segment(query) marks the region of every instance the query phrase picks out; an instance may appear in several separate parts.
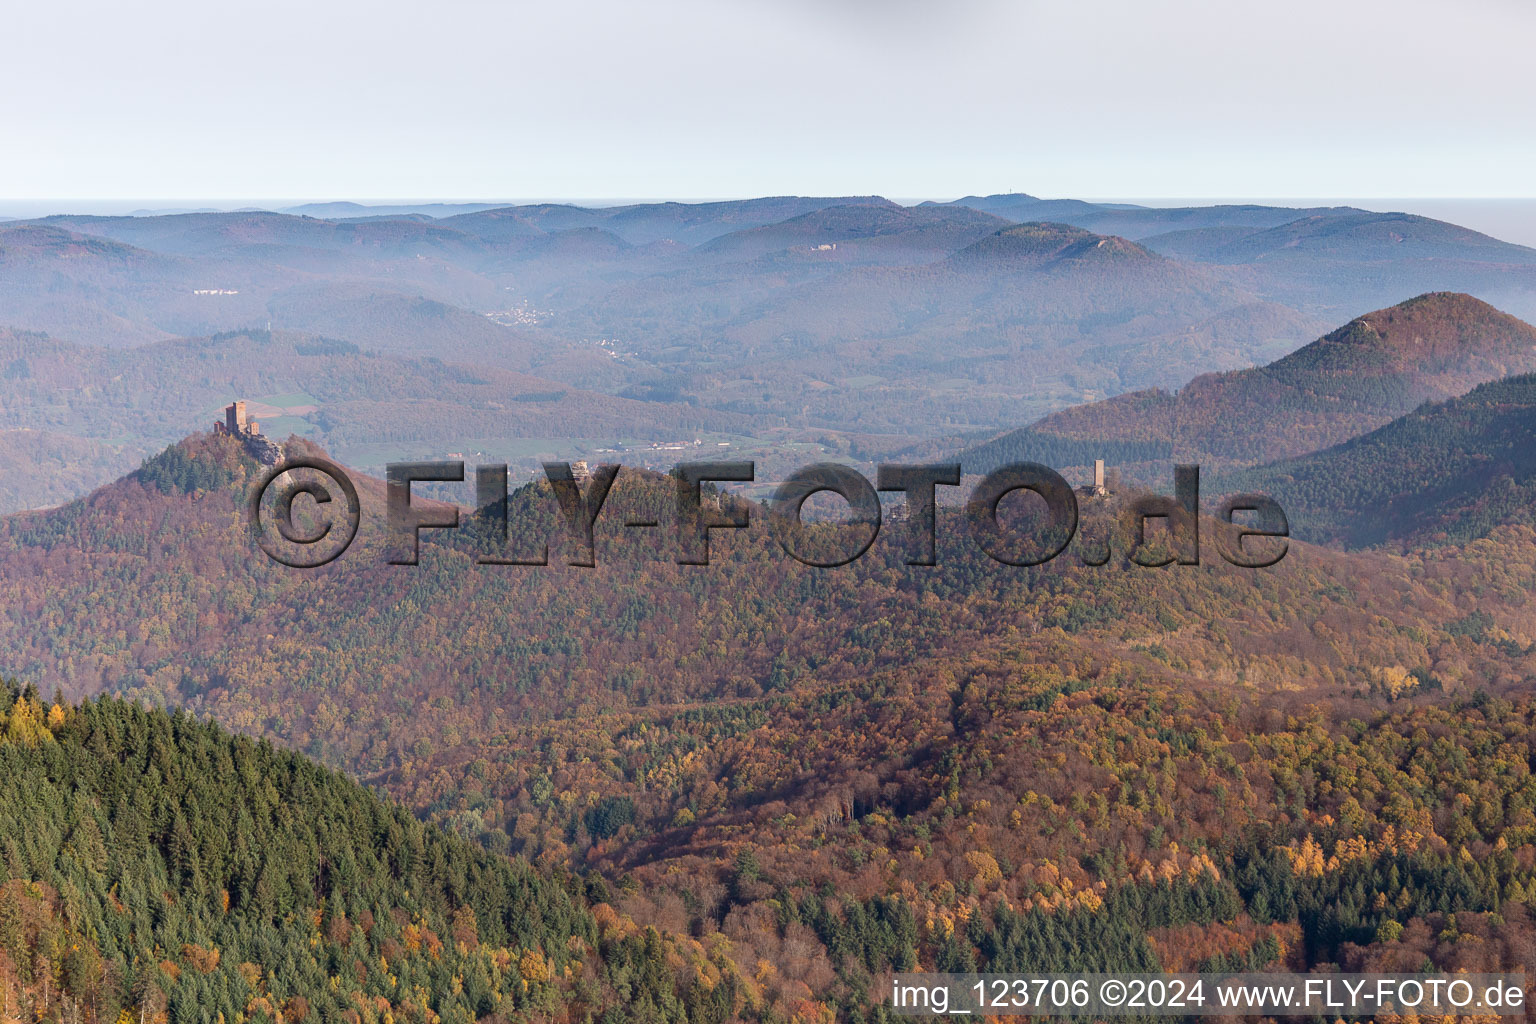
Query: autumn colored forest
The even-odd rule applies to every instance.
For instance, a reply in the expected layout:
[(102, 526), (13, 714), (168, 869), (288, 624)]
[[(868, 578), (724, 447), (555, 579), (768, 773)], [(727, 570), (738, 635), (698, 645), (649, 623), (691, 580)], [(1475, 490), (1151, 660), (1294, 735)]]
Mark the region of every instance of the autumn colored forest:
[[(908, 206), (869, 196), (585, 206), (207, 212), (157, 216), (52, 216), (0, 226), (0, 767), (0, 1024), (816, 1024), (889, 1022), (878, 998), (898, 970), (1536, 970), (1536, 462), (1536, 327), (1536, 251), (1426, 217), (1339, 207), (1146, 207), (1006, 194)], [(1111, 463), (1109, 495), (1080, 496), (1084, 533), (1058, 559), (1026, 569), (987, 558), (957, 504), (939, 507), (936, 566), (909, 566), (904, 519), (892, 514), (868, 554), (839, 569), (808, 568), (781, 552), (756, 501), (788, 466), (961, 461), (967, 487), (999, 464), (1033, 459), (1081, 478), (1094, 458)], [(326, 455), (354, 468), (364, 520), (346, 555), (312, 571), (274, 564), (253, 545), (244, 516), (267, 450), (207, 428), (238, 397), (289, 456)], [(469, 482), (425, 487), (420, 500), (457, 503), (461, 527), (423, 533), (418, 566), (386, 562), (382, 463), (458, 452), (513, 466), (505, 537)], [(1191, 461), (1203, 464), (1200, 564), (1131, 565), (1113, 520)], [(672, 526), (678, 482), (654, 467), (709, 456), (758, 460), (760, 479), (706, 500), (754, 525), (712, 534), (710, 565), (679, 565)], [(1219, 499), (1237, 490), (1273, 494), (1290, 516), (1287, 556), (1264, 569), (1239, 569), (1217, 554)], [(585, 567), (539, 464), (552, 457), (622, 462)], [(1021, 494), (999, 506), (1015, 528), (1031, 515)]]
[[(0, 525), (0, 647), (30, 690), (10, 698), (7, 751), (69, 749), (150, 791), (141, 824), (95, 776), (81, 774), (55, 810), (57, 848), (8, 848), (7, 915), (23, 921), (8, 998), (97, 1021), (108, 1006), (148, 1016), (216, 1000), (228, 1020), (297, 1020), (296, 993), (324, 1020), (598, 1019), (652, 957), (666, 966), (622, 1019), (866, 1020), (888, 974), (901, 969), (1536, 969), (1535, 611), (1536, 531), (1516, 521), (1460, 544), (1357, 551), (1300, 542), (1272, 569), (1238, 570), (1206, 550), (1200, 566), (1085, 565), (1074, 551), (1035, 569), (1003, 566), (978, 553), (951, 509), (940, 509), (938, 567), (908, 567), (894, 529), (852, 566), (818, 571), (787, 559), (762, 529), (715, 532), (710, 567), (675, 565), (667, 529), (636, 537), (626, 518), (670, 515), (671, 479), (625, 470), (597, 526), (597, 568), (565, 567), (562, 540), (544, 568), (475, 565), (480, 532), (424, 533), (420, 566), (384, 565), (381, 483), (360, 480), (366, 516), (357, 544), (329, 567), (299, 572), (252, 557), (241, 508), (260, 469), (232, 439), (200, 435), (153, 458), (129, 478), (55, 511), (10, 517)], [(183, 777), (139, 778), (143, 729), (166, 731), (196, 758), (260, 755), (241, 786), (274, 771), (320, 773), (303, 761), (193, 723), (206, 718), (359, 777), (431, 823), (408, 834), (470, 864), (524, 865), (499, 887), (531, 886), (564, 922), (531, 937), (487, 928), (478, 887), (432, 895), (353, 836), (359, 888), (330, 884), (333, 838), (293, 839), (321, 861), (305, 884), (290, 870), (288, 897), (262, 896), (262, 857), (212, 822), (271, 813), (271, 796), (221, 788), (176, 814)], [(547, 484), (514, 492), (507, 549), (530, 551), (558, 519)], [(301, 979), (345, 954), (358, 961), (321, 1008)], [(404, 947), (420, 992), (407, 998), (370, 967), (399, 976), (384, 943)], [(128, 863), (110, 835), (151, 835), (162, 863)], [(93, 928), (88, 971), (63, 956), (38, 973), (38, 951), (66, 949)], [(263, 921), (305, 954), (247, 952)], [(467, 899), (480, 925), (473, 942), (447, 939)], [(441, 948), (410, 949), (399, 929), (428, 928)], [(343, 801), (407, 823), (358, 789)], [(159, 892), (194, 916), (128, 902)], [(522, 962), (532, 949), (550, 966), (542, 989)], [(345, 827), (361, 811), (327, 810), (315, 827)], [(183, 710), (174, 720), (95, 696)], [(307, 785), (290, 797), (302, 808), (321, 798)]]

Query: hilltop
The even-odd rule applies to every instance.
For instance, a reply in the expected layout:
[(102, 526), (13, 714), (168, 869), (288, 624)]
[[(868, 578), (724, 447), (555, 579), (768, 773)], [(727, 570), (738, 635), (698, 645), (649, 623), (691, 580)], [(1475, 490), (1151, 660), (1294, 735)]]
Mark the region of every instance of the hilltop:
[(507, 207), (446, 218), (443, 225), (489, 239), (519, 234), (549, 232), (581, 227), (601, 227), (633, 245), (669, 240), (695, 246), (733, 231), (779, 222), (832, 206), (865, 205), (896, 207), (891, 201), (877, 196), (859, 197), (768, 197), (757, 199), (699, 203), (670, 202), (589, 208), (554, 203)]
[(1057, 262), (1137, 264), (1161, 263), (1162, 259), (1141, 246), (1122, 238), (1098, 235), (1092, 232), (1062, 224), (1043, 222), (1033, 222), (1002, 229), (960, 250), (949, 258), (952, 263), (961, 268), (983, 267), (989, 270), (1026, 268), (1037, 269)]
[(1322, 312), (1336, 311), (1431, 289), (1470, 292), (1527, 317), (1536, 316), (1536, 251), (1449, 223), (1411, 214), (1352, 211), (1345, 214), (1314, 215), (1262, 230), (1180, 232), (1144, 239), (1149, 248), (1217, 268), (1232, 280), (1245, 282), (1267, 298)]
[[(1311, 319), (1129, 242), (1055, 224), (998, 228), (944, 256), (903, 264), (883, 263), (891, 253), (921, 250), (921, 240), (903, 247), (901, 233), (844, 242), (839, 232), (794, 234), (800, 249), (741, 262), (698, 251), (669, 273), (618, 282), (593, 293), (565, 326), (594, 330), (622, 322), (633, 349), (693, 363), (689, 393), (718, 408), (762, 414), (792, 401), (796, 411), (789, 421), (871, 433), (928, 433), (984, 421), (1018, 422), (1024, 410), (1045, 411), (1080, 399), (1088, 379), (1107, 390), (1180, 382), (1202, 369), (1250, 363), (1255, 352), (1290, 349), (1319, 326)], [(851, 211), (848, 219), (863, 223), (920, 223), (916, 215)], [(929, 223), (959, 224), (969, 236), (976, 214), (924, 213)]]
[[(1502, 241), (1473, 230), (1423, 216), (1401, 213), (1369, 213), (1362, 211), (1340, 212), (1329, 215), (1309, 215), (1262, 230), (1255, 230), (1208, 250), (1194, 250), (1203, 258), (1228, 263), (1283, 259), (1297, 262), (1320, 256), (1331, 259), (1391, 257), (1395, 259), (1467, 259), (1474, 256), (1491, 262), (1536, 265), (1536, 250)], [(1155, 246), (1163, 235), (1148, 241)]]
[(736, 231), (707, 242), (697, 250), (701, 258), (749, 259), (795, 247), (820, 252), (836, 251), (838, 260), (909, 261), (927, 254), (936, 260), (1008, 224), (1007, 220), (971, 210), (936, 207), (903, 207), (892, 205), (855, 205), (829, 207), (773, 224)]
[(1174, 394), (1153, 388), (1054, 413), (1032, 425), (968, 450), (963, 458), (980, 468), (1027, 452), (1086, 451), (1098, 444), (1121, 463), (1191, 461), (1213, 466), (1264, 461), (1319, 450), (1374, 429), (1428, 400), (1445, 399), (1486, 381), (1536, 368), (1536, 328), (1470, 296), (1435, 292), (1362, 316), (1267, 366), (1198, 377)]

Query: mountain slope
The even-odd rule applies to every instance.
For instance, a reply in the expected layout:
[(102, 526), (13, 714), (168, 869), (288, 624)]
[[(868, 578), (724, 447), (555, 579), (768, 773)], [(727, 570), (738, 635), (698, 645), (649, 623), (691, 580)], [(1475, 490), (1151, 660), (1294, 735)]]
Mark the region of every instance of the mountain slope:
[(410, 358), (440, 354), (457, 362), (528, 373), (552, 345), (549, 339), (540, 337), (526, 327), (512, 328), (463, 308), (426, 298), (360, 285), (327, 284), (303, 285), (273, 294), (266, 307), (273, 326), (346, 341), (372, 353), (391, 354)]
[(61, 504), (122, 475), (140, 461), (147, 452), (136, 443), (125, 444), (48, 430), (24, 429), (0, 429), (0, 514), (27, 508)]
[(1360, 318), (1266, 366), (1198, 377), (1176, 393), (1153, 390), (1135, 392), (1050, 415), (1035, 424), (967, 451), (966, 460), (982, 468), (1033, 449), (1045, 452), (1064, 443), (1116, 446), (1107, 456), (1115, 461), (1190, 460), (1210, 465), (1264, 461), (1319, 450), (1382, 425), (1427, 400), (1443, 399), (1507, 374), (1536, 370), (1536, 328), (1464, 294), (1428, 294)]
[(18, 223), (0, 229), (0, 325), (44, 330), (89, 341), (130, 344), (162, 339), (168, 335), (166, 311), (186, 306), (200, 276), (197, 268), (186, 260), (103, 238), (92, 237), (53, 225)]
[(1056, 221), (1102, 234), (1119, 236), (1137, 241), (1158, 240), (1169, 233), (1207, 231), (1232, 231), (1244, 235), (1290, 223), (1305, 217), (1327, 218), (1363, 212), (1350, 208), (1291, 208), (1250, 204), (1189, 207), (1146, 207), (1129, 204), (1092, 203), (1069, 199), (1045, 200), (1022, 194), (962, 198), (949, 205), (969, 207), (1016, 221)]
[[(343, 301), (371, 281), (370, 292), (488, 309), (505, 300), (505, 292), (475, 271), (491, 257), (481, 240), (438, 228), (435, 236), (413, 234), (422, 225), (409, 221), (332, 223), (272, 214), (200, 214), (165, 217), (90, 218), (60, 217), (0, 229), (0, 301), (5, 325), (43, 330), (81, 342), (126, 347), (160, 339), (244, 328), (273, 319), (271, 304), (289, 292), (328, 293)], [(353, 328), (359, 333), (390, 330), (388, 320), (362, 318), (353, 310)], [(427, 352), (452, 352), (453, 345), (428, 334), (418, 340)], [(313, 329), (314, 325), (289, 319), (289, 326)]]
[(1044, 268), (1059, 263), (1074, 263), (1084, 265), (1119, 264), (1125, 266), (1149, 266), (1167, 262), (1140, 246), (1123, 238), (1102, 236), (1069, 225), (1046, 222), (1031, 222), (1001, 229), (954, 253), (948, 261), (953, 265), (967, 270), (981, 269), (991, 272)]
[[(260, 413), (265, 431), (279, 440), (291, 432), (310, 436), (365, 464), (477, 447), (528, 457), (540, 452), (621, 439), (670, 440), (708, 430), (747, 434), (755, 427), (750, 417), (671, 402), (612, 397), (526, 373), (366, 352), (343, 340), (284, 331), (249, 331), (162, 342), (127, 351), (78, 345), (40, 334), (0, 329), (0, 433), (0, 444), (0, 459), (14, 458), (13, 468), (51, 466), (52, 454), (74, 453), (67, 471), (42, 477), (20, 473), (7, 477), (5, 510), (57, 503), (116, 477), (127, 459), (211, 424), (224, 404), (239, 396), (271, 408)], [(405, 349), (410, 332), (439, 321), (443, 331), (459, 327), (469, 314), (422, 300), (409, 302), (371, 295), (357, 298), (375, 313), (392, 308), (401, 333), (376, 341)], [(519, 334), (475, 317), (462, 342), (487, 348)], [(347, 326), (350, 305), (333, 308), (311, 296), (317, 315), (336, 315), (338, 328)]]
[(707, 262), (697, 253), (665, 272), (616, 282), (583, 298), (562, 323), (568, 331), (615, 332), (638, 357), (669, 366), (692, 365), (692, 392), (700, 403), (743, 412), (789, 407), (807, 422), (868, 432), (930, 432), (944, 427), (1013, 420), (1081, 399), (1086, 391), (1109, 392), (1179, 380), (1203, 368), (1249, 364), (1257, 354), (1289, 350), (1318, 326), (1310, 319), (1137, 245), (1061, 225), (1017, 225), (988, 234), (944, 258), (916, 265), (881, 266), (840, 261), (836, 252), (802, 251), (745, 262)]
[(795, 247), (824, 252), (816, 247), (838, 245), (839, 259), (879, 261), (910, 261), (924, 257), (938, 259), (1007, 225), (1005, 220), (972, 210), (930, 206), (914, 207), (861, 205), (830, 207), (768, 225), (736, 231), (714, 239), (697, 248), (698, 256), (710, 258), (750, 259)]
[(600, 227), (634, 245), (670, 240), (694, 246), (737, 230), (774, 223), (832, 206), (859, 204), (894, 207), (894, 203), (877, 196), (864, 197), (768, 197), (757, 199), (699, 203), (672, 202), (592, 208), (555, 204), (508, 207), (446, 218), (439, 222), (443, 227), (476, 235), (491, 241), (575, 228)]
[(1321, 258), (1332, 260), (1423, 259), (1481, 260), (1487, 262), (1528, 265), (1536, 264), (1536, 250), (1508, 243), (1466, 228), (1422, 216), (1399, 213), (1369, 213), (1361, 211), (1342, 216), (1308, 216), (1230, 242), (1205, 255), (1213, 261), (1227, 263), (1283, 260), (1294, 261)]
[[(611, 908), (601, 930), (578, 879), (540, 872), (414, 820), (401, 808), (294, 754), (231, 736), (216, 726), (106, 698), (71, 706), (41, 702), (35, 691), (0, 681), (0, 769), (9, 782), (0, 796), (0, 833), (11, 881), (0, 887), (0, 975), (8, 1009), (22, 1004), (39, 1019), (155, 1019), (164, 1010), (172, 1021), (265, 1019), (376, 1020), (381, 1015), (467, 1024), (580, 1005), (588, 1012), (649, 1002), (692, 1021), (721, 1020), (735, 1008), (735, 979), (695, 975), (692, 983), (643, 972), (647, 958), (678, 952), (675, 940), (621, 938)], [(599, 984), (575, 985), (581, 972)]]
[(1481, 385), (1462, 397), (1423, 407), (1375, 431), (1323, 452), (1259, 467), (1235, 476), (1227, 486), (1261, 490), (1283, 503), (1297, 536), (1361, 546), (1395, 541), (1468, 544), (1500, 526), (1536, 523), (1536, 375), (1524, 374)]
[[(1158, 968), (1165, 965), (1375, 963), (1522, 964), (1531, 925), (1518, 893), (1535, 884), (1528, 776), (1509, 769), (1509, 750), (1536, 751), (1536, 711), (1524, 689), (1536, 659), (1536, 611), (1524, 597), (1536, 534), (1515, 529), (1476, 550), (1387, 555), (1331, 552), (1300, 543), (1272, 570), (1238, 571), (1208, 552), (1202, 565), (1159, 569), (1085, 565), (1077, 550), (1034, 570), (1002, 566), (979, 554), (955, 510), (940, 511), (938, 567), (906, 567), (902, 532), (894, 528), (853, 566), (821, 572), (788, 560), (762, 528), (716, 533), (709, 567), (675, 565), (669, 528), (648, 534), (621, 525), (644, 515), (667, 524), (676, 482), (656, 474), (622, 472), (597, 527), (597, 568), (567, 568), (558, 538), (548, 567), (477, 565), (471, 531), (425, 534), (418, 566), (383, 562), (383, 482), (358, 477), (365, 519), (350, 552), (314, 572), (276, 567), (252, 548), (241, 512), (258, 469), (227, 439), (197, 436), (131, 477), (59, 510), (0, 519), (0, 657), (43, 682), (182, 705), (349, 769), (459, 832), (544, 862), (612, 878), (624, 913), (728, 956), (776, 1018), (862, 1012), (889, 969)], [(547, 487), (523, 486), (509, 500), (512, 550), (527, 554), (558, 516)], [(1407, 748), (1427, 781), (1389, 802)], [(1456, 927), (1487, 942), (1434, 944), (1454, 912)], [(1463, 621), (1473, 609), (1497, 626), (1469, 636)], [(1315, 874), (1308, 865), (1336, 849), (1340, 863)], [(725, 511), (759, 514), (726, 495)]]
[(1536, 316), (1536, 251), (1438, 220), (1401, 213), (1350, 212), (1343, 215), (1314, 215), (1261, 231), (1197, 235), (1185, 232), (1146, 240), (1149, 247), (1224, 268), (1224, 273), (1274, 300), (1321, 311), (1380, 304), (1405, 294), (1434, 290), (1467, 292), (1526, 317)]
[(371, 255), (412, 257), (422, 252), (464, 258), (480, 251), (476, 239), (435, 222), (406, 218), (331, 220), (266, 212), (253, 211), (228, 213), (202, 213), (149, 217), (113, 217), (53, 216), (38, 223), (60, 226), (74, 232), (110, 238), (155, 251), (190, 256), (214, 257), (238, 249), (263, 249), (270, 253), (296, 249), (320, 249)]

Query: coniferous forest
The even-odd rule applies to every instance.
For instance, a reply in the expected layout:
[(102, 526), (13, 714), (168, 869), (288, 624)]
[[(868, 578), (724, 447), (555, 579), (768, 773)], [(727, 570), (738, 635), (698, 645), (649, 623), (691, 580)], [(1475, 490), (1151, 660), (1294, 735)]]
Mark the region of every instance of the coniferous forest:
[(0, 889), (0, 1010), (3, 1019), (82, 1021), (461, 1021), (550, 1019), (722, 1021), (734, 1010), (734, 985), (704, 951), (619, 922), (606, 903), (602, 881), (531, 868), (418, 821), (400, 807), (307, 760), (178, 713), (151, 712), (109, 697), (70, 706), (42, 700), (34, 689), (9, 683), (0, 688), (0, 769), (6, 781), (0, 811), (7, 882)]

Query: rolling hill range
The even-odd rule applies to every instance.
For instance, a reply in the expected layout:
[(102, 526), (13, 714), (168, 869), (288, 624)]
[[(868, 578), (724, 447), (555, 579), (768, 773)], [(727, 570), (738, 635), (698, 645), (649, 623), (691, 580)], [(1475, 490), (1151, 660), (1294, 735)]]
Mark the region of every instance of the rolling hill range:
[[(357, 546), (315, 572), (277, 567), (252, 550), (240, 512), (257, 469), (232, 442), (203, 435), (154, 458), (139, 472), (65, 508), (0, 519), (0, 659), (42, 686), (174, 704), (352, 771), (456, 832), (556, 869), (597, 872), (636, 925), (693, 935), (751, 981), (758, 1004), (786, 1014), (803, 999), (850, 1016), (891, 969), (1082, 965), (1086, 949), (1095, 967), (1380, 965), (1407, 960), (1453, 966), (1524, 964), (1532, 927), (1522, 894), (1532, 885), (1529, 776), (1507, 768), (1535, 750), (1536, 613), (1525, 599), (1536, 560), (1536, 530), (1511, 525), (1474, 549), (1353, 554), (1298, 544), (1273, 570), (1239, 571), (1220, 561), (1163, 570), (1084, 566), (1074, 553), (1038, 569), (1006, 568), (979, 556), (948, 509), (941, 514), (938, 568), (905, 567), (895, 532), (846, 570), (815, 571), (783, 557), (761, 529), (717, 535), (710, 567), (675, 566), (666, 530), (646, 535), (619, 525), (642, 511), (667, 521), (674, 482), (647, 473), (622, 474), (598, 527), (598, 568), (545, 567), (477, 566), (465, 535), (427, 536), (418, 567), (382, 563), (381, 481), (359, 479), (366, 514)], [(512, 546), (525, 552), (555, 515), (547, 488), (528, 486), (511, 498)], [(1473, 942), (1437, 942), (1451, 915)], [(1399, 786), (1404, 756), (1425, 782)]]
[(495, 242), (524, 234), (550, 233), (564, 229), (598, 227), (635, 246), (664, 240), (695, 246), (731, 232), (780, 222), (832, 206), (862, 205), (897, 206), (884, 198), (871, 197), (771, 197), (759, 199), (688, 204), (674, 202), (593, 208), (554, 204), (510, 207), (446, 218), (443, 225)]
[[(5, 226), (0, 238), (0, 325), (38, 330), (85, 343), (127, 347), (167, 338), (262, 326), (269, 322), (305, 329), (303, 297), (320, 288), (332, 288), (339, 307), (350, 314), (342, 330), (360, 337), (399, 335), (399, 325), (386, 308), (373, 317), (366, 308), (347, 309), (347, 300), (361, 289), (407, 302), (420, 296), (441, 303), (496, 309), (506, 301), (503, 288), (443, 258), (416, 258), (405, 251), (367, 245), (347, 247), (336, 244), (329, 234), (302, 230), (285, 246), (267, 241), (282, 228), (319, 222), (263, 214), (259, 232), (247, 232), (236, 215), (187, 215), (207, 225), (193, 236), (213, 235), (213, 246), (183, 245), (183, 236), (159, 223), (183, 218), (51, 218), (46, 222)], [(456, 335), (430, 324), (419, 336), (417, 354), (452, 353)], [(496, 330), (526, 365), (529, 344), (517, 330), (488, 322), (468, 328), (472, 335)], [(334, 327), (341, 312), (332, 311), (328, 322)], [(461, 321), (476, 315), (459, 309)]]
[(962, 205), (1017, 221), (1058, 221), (1098, 233), (1126, 237), (1164, 255), (1204, 264), (1234, 284), (1269, 300), (1328, 317), (1388, 304), (1409, 295), (1428, 291), (1463, 290), (1530, 319), (1536, 316), (1536, 251), (1439, 220), (1403, 213), (1366, 211), (1349, 207), (1293, 208), (1246, 205), (1169, 208), (1126, 207), (1069, 200), (1042, 200), (1026, 195), (997, 195), (956, 200)]
[(925, 206), (909, 208), (891, 205), (857, 205), (829, 207), (773, 224), (736, 231), (698, 246), (698, 256), (704, 260), (735, 259), (747, 260), (789, 250), (823, 253), (835, 251), (839, 261), (900, 264), (940, 259), (1009, 225), (1008, 220), (972, 210)]
[(365, 207), (354, 204), (313, 204), (277, 212), (249, 211), (225, 214), (185, 214), (172, 217), (94, 218), (49, 218), (88, 233), (103, 234), (167, 251), (213, 253), (237, 245), (262, 244), (283, 247), (392, 250), (401, 254), (431, 253), (476, 258), (491, 249), (472, 247), (470, 239), (493, 245), (580, 230), (600, 230), (636, 247), (666, 241), (695, 246), (730, 232), (776, 223), (831, 206), (857, 204), (897, 207), (887, 199), (872, 197), (781, 197), (687, 204), (674, 202), (586, 208), (568, 204), (535, 204), (496, 207), (479, 204), (407, 207)]
[[(1526, 288), (1526, 251), (1442, 223), (1344, 209), (1140, 208), (999, 195), (909, 208), (875, 197), (784, 197), (731, 203), (398, 210), (56, 219), (0, 225), (0, 507), (0, 537), (0, 818), (0, 1018), (113, 1024), (891, 1024), (877, 1003), (897, 971), (1526, 971), (1536, 963), (1536, 329), (1485, 301)], [(700, 494), (707, 510), (751, 523), (709, 533), (709, 565), (678, 564), (677, 477), (626, 464), (598, 516), (588, 568), (548, 481), (527, 474), (541, 456), (616, 459), (617, 442), (670, 442), (656, 462), (757, 458), (756, 488), (770, 487), (783, 461), (932, 461), (958, 432), (1031, 423), (964, 452), (966, 473), (1024, 456), (1066, 467), (1104, 456), (1125, 473), (1108, 496), (1079, 496), (1080, 536), (1048, 564), (1007, 566), (982, 552), (964, 488), (941, 487), (934, 566), (909, 565), (911, 522), (894, 503), (866, 554), (833, 570), (790, 559), (747, 486)], [(293, 570), (263, 555), (245, 517), (263, 468), (234, 437), (203, 431), (235, 396), (290, 453), (348, 464), (363, 506), (356, 543), (326, 566)], [(459, 513), (458, 528), (421, 531), (419, 565), (389, 562), (382, 461), (461, 457), (469, 464), (514, 462), (504, 530), (469, 480), (417, 488), (416, 503)], [(1184, 459), (1207, 464), (1198, 564), (1133, 565), (1110, 522)], [(1243, 570), (1218, 553), (1217, 498), (1238, 487), (1276, 496), (1294, 531), (1278, 564)], [(1021, 529), (1034, 499), (1018, 493), (997, 505), (1005, 533)], [(298, 498), (303, 526), (335, 506)]]
[(758, 412), (788, 404), (813, 424), (897, 433), (916, 420), (948, 428), (1050, 408), (1097, 389), (1110, 394), (1140, 384), (1185, 379), (1200, 367), (1246, 365), (1256, 353), (1289, 351), (1315, 322), (1131, 243), (1060, 225), (1021, 225), (989, 234), (939, 261), (919, 266), (848, 266), (832, 251), (801, 249), (743, 264), (701, 265), (635, 281), (594, 296), (564, 321), (587, 334), (623, 324), (623, 345), (640, 357), (687, 378), (688, 392), (719, 408)]
[(1511, 374), (1536, 370), (1536, 328), (1467, 295), (1436, 292), (1361, 317), (1267, 366), (1198, 377), (1175, 393), (1158, 390), (1139, 391), (1055, 413), (1022, 430), (1009, 433), (967, 450), (962, 458), (978, 472), (1023, 457), (1042, 459), (1058, 465), (1091, 461), (1093, 446), (1103, 446), (1106, 458), (1141, 476), (1161, 475), (1171, 461), (1197, 462), (1214, 468), (1235, 463), (1256, 463), (1317, 451), (1372, 430), (1428, 401), (1456, 396), (1479, 384)]
[(1377, 430), (1327, 450), (1249, 470), (1233, 477), (1231, 486), (1263, 490), (1277, 498), (1288, 511), (1296, 535), (1359, 547), (1387, 542), (1467, 544), (1500, 526), (1536, 522), (1536, 375), (1525, 374), (1483, 384), (1462, 397), (1423, 406)]
[(1245, 232), (1276, 227), (1309, 217), (1345, 216), (1365, 212), (1346, 207), (1330, 208), (1292, 208), (1248, 204), (1169, 208), (1097, 203), (1066, 199), (1048, 200), (1020, 193), (965, 197), (946, 205), (967, 207), (1019, 222), (1057, 221), (1100, 233), (1117, 235), (1134, 240), (1143, 240), (1179, 231), (1236, 231)]
[(549, 204), (474, 210), (436, 218), (418, 212), (325, 219), (257, 211), (136, 217), (53, 217), (0, 228), (0, 322), (86, 343), (128, 347), (158, 340), (271, 326), (340, 338), (363, 349), (527, 371), (578, 388), (629, 397), (668, 392), (727, 413), (769, 416), (805, 429), (939, 435), (1013, 425), (1059, 408), (1149, 386), (1178, 387), (1199, 373), (1269, 363), (1348, 315), (1432, 290), (1464, 290), (1518, 314), (1536, 310), (1536, 254), (1426, 217), (1355, 210), (1220, 206), (1165, 210), (1017, 196), (994, 196), (907, 208), (879, 197), (785, 197), (733, 202), (588, 208)]
[(1268, 229), (1245, 232), (1183, 232), (1144, 239), (1149, 248), (1223, 267), (1230, 277), (1273, 300), (1316, 310), (1340, 310), (1380, 304), (1402, 294), (1434, 289), (1470, 292), (1525, 317), (1536, 317), (1536, 250), (1506, 243), (1474, 231), (1429, 218), (1405, 214), (1356, 212), (1345, 215), (1311, 216)]
[(121, 345), (134, 345), (171, 336), (162, 322), (167, 311), (190, 303), (199, 271), (185, 260), (144, 250), (108, 239), (82, 235), (49, 225), (17, 224), (0, 227), (0, 292), (6, 325), (61, 332), (89, 339), (111, 339)]
[(479, 447), (521, 460), (543, 451), (552, 454), (575, 443), (693, 439), (702, 431), (747, 434), (774, 426), (767, 421), (675, 403), (615, 398), (522, 373), (364, 352), (346, 341), (287, 332), (252, 331), (162, 342), (130, 350), (83, 346), (33, 333), (0, 330), (0, 458), (33, 472), (7, 476), (6, 510), (58, 503), (119, 475), (127, 461), (211, 422), (233, 396), (249, 397), (265, 407), (264, 431), (280, 439), (292, 431), (311, 436), (373, 466), (388, 460)]
[(140, 442), (119, 443), (54, 431), (23, 428), (19, 429), (0, 429), (0, 514), (22, 509), (62, 504), (124, 474), (148, 455), (153, 446)]

